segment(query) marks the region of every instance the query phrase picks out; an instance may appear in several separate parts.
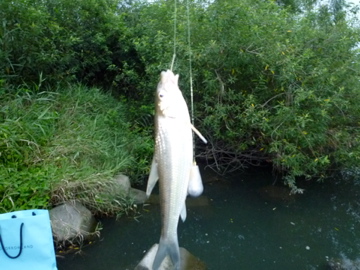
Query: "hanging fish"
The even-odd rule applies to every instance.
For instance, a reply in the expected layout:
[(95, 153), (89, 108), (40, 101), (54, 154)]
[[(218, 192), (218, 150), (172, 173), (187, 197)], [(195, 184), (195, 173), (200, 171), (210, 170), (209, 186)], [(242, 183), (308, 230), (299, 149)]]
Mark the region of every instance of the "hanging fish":
[(156, 93), (155, 138), (155, 150), (148, 182), (146, 194), (150, 196), (152, 190), (159, 179), (160, 202), (162, 222), (161, 235), (159, 245), (153, 264), (153, 269), (157, 270), (166, 256), (169, 255), (176, 270), (180, 270), (180, 257), (177, 232), (179, 217), (180, 215), (184, 222), (186, 218), (186, 208), (185, 201), (188, 194), (192, 196), (198, 196), (202, 193), (203, 189), (202, 181), (198, 167), (193, 162), (193, 144), (192, 129), (206, 141), (196, 129), (191, 124), (187, 105), (178, 86), (178, 81), (179, 75), (174, 75), (173, 71), (168, 70), (162, 72)]

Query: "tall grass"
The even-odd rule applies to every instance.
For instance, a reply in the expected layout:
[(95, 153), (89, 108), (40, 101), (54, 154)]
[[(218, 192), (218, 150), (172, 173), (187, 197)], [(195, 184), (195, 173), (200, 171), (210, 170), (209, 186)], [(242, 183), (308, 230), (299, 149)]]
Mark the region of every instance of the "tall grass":
[(114, 175), (121, 172), (130, 174), (134, 176), (145, 169), (146, 164), (138, 161), (147, 158), (137, 156), (145, 148), (149, 148), (150, 140), (139, 137), (126, 118), (126, 106), (112, 97), (95, 88), (87, 88), (83, 86), (73, 86), (66, 89), (32, 94), (22, 89), (21, 94), (3, 97), (0, 102), (0, 212), (31, 208), (46, 208), (66, 200), (79, 200), (96, 212), (103, 214), (113, 214), (128, 210), (129, 203), (124, 197), (114, 193)]

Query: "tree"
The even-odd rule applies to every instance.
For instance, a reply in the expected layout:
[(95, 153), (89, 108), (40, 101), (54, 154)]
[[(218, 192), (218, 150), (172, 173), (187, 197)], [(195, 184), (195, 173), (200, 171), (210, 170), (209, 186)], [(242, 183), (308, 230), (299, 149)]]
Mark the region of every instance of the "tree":
[[(272, 164), (275, 169), (283, 174), (283, 179), (295, 192), (300, 191), (296, 186), (296, 179), (305, 178), (323, 179), (335, 165), (341, 167), (354, 166), (360, 159), (358, 126), (360, 116), (356, 105), (359, 101), (359, 76), (358, 72), (359, 56), (354, 48), (359, 40), (359, 29), (355, 28), (343, 17), (334, 24), (330, 22), (333, 14), (320, 11), (305, 10), (301, 16), (271, 1), (217, 1), (207, 6), (192, 1), (191, 8), (192, 53), (196, 108), (195, 114), (200, 121), (195, 123), (207, 136), (211, 143), (201, 154), (218, 170), (227, 171), (251, 164)], [(142, 8), (136, 40), (136, 49), (146, 67), (143, 85), (148, 85), (147, 89), (156, 87), (149, 82), (157, 77), (160, 70), (168, 67), (172, 51), (172, 8), (168, 1), (158, 1)], [(178, 12), (178, 35), (177, 42), (178, 56), (175, 70), (181, 74), (180, 81), (188, 82), (188, 49), (185, 37), (186, 27), (184, 20), (185, 13), (180, 5)], [(185, 83), (181, 88), (188, 95), (188, 87)]]
[[(160, 71), (169, 68), (175, 48), (177, 54), (174, 71), (180, 74), (180, 86), (189, 101), (189, 59), (191, 55), (194, 91), (196, 126), (206, 134), (210, 142), (208, 148), (202, 148), (202, 156), (218, 171), (224, 172), (248, 165), (270, 164), (283, 175), (284, 180), (296, 193), (296, 179), (309, 178), (321, 179), (327, 176), (332, 169), (356, 166), (360, 159), (359, 110), (359, 55), (357, 47), (360, 40), (358, 24), (345, 16), (346, 9), (342, 1), (332, 1), (332, 8), (325, 6), (315, 9), (316, 0), (292, 1), (239, 0), (235, 1), (190, 1), (187, 15), (187, 2), (179, 1), (175, 14), (174, 2), (162, 0), (150, 2), (141, 1), (119, 2), (115, 0), (87, 1), (54, 0), (18, 1), (3, 0), (0, 4), (0, 16), (4, 19), (0, 29), (1, 36), (0, 75), (7, 83), (36, 82), (41, 72), (48, 83), (71, 79), (92, 85), (96, 84), (109, 88), (137, 106), (132, 111), (136, 118), (140, 114), (151, 115), (154, 91)], [(191, 30), (191, 51), (188, 42), (188, 30)]]
[(0, 44), (1, 48), (0, 61), (0, 77), (6, 79), (7, 83), (16, 84), (25, 83), (29, 84), (38, 83), (40, 74), (45, 78), (45, 82), (50, 85), (66, 81), (80, 81), (89, 85), (96, 85), (100, 83), (108, 89), (116, 81), (116, 77), (122, 67), (123, 61), (131, 56), (127, 39), (127, 30), (124, 26), (123, 19), (123, 12), (119, 12), (118, 0), (112, 0), (88, 1), (70, 0), (53, 1), (55, 0), (15, 1), (5, 0), (0, 2), (0, 16), (2, 20), (0, 27)]

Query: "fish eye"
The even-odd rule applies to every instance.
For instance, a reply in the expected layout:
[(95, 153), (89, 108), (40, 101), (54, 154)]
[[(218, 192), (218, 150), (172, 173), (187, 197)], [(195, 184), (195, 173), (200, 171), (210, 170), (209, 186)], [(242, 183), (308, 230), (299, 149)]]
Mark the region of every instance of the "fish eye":
[(165, 96), (164, 92), (160, 92), (159, 94), (159, 98), (163, 98)]

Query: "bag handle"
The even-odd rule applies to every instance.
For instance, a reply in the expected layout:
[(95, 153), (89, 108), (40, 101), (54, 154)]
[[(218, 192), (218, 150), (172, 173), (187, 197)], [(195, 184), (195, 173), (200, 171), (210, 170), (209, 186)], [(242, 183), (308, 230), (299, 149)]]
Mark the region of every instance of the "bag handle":
[[(0, 235), (0, 243), (3, 250), (6, 256), (10, 258), (11, 259), (15, 259), (19, 257), (21, 255), (23, 246), (23, 227), (24, 223), (21, 223), (20, 230), (20, 248), (19, 252), (16, 256), (12, 256), (9, 254), (7, 252), (4, 245), (1, 235), (1, 232)], [(14, 218), (16, 218), (16, 216), (11, 217)]]

